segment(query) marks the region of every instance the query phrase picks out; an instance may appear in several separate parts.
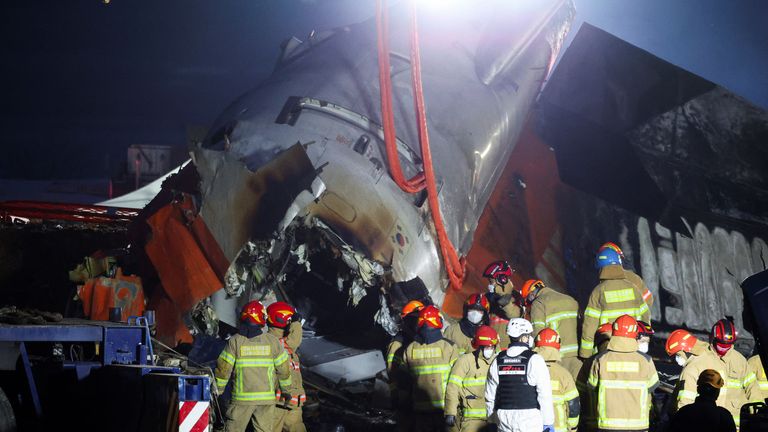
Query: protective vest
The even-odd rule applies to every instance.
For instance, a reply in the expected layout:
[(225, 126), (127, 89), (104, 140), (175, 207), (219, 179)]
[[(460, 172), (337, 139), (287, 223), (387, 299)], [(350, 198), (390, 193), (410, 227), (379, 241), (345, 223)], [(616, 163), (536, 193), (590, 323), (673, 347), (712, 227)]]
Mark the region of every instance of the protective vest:
[(768, 377), (767, 377), (759, 355), (755, 355), (748, 360), (748, 367), (749, 373), (755, 375), (757, 385), (750, 387), (750, 393), (748, 396), (749, 402), (761, 402), (768, 398)]
[(425, 413), (439, 411), (444, 408), (444, 400), (446, 388), (451, 369), (458, 357), (458, 351), (453, 343), (444, 338), (431, 344), (423, 344), (417, 341), (412, 342), (406, 349), (403, 356), (405, 369), (409, 372), (411, 380), (411, 397), (415, 411)]
[(461, 415), (462, 419), (478, 419), (483, 420), (487, 419), (484, 391), (491, 360), (486, 360), (481, 353), (470, 352), (460, 356), (452, 368), (447, 385), (445, 400), (445, 415)]
[(591, 368), (587, 385), (596, 391), (597, 403), (598, 428), (602, 430), (645, 430), (649, 429), (650, 399), (649, 395), (658, 385), (658, 376), (654, 365), (649, 356), (637, 352), (637, 340), (629, 338), (613, 336), (608, 344), (608, 351), (595, 357)]
[(555, 419), (554, 427), (556, 432), (567, 432), (574, 429), (578, 426), (581, 409), (579, 394), (574, 379), (569, 371), (559, 364), (560, 359), (560, 355), (557, 349), (549, 347), (536, 348), (536, 352), (543, 357), (549, 370)]
[(530, 316), (535, 335), (544, 328), (551, 328), (559, 333), (561, 341), (560, 355), (564, 358), (577, 356), (578, 348), (577, 328), (578, 312), (579, 307), (577, 301), (570, 296), (546, 287), (541, 290), (530, 306)]
[(495, 408), (498, 410), (512, 410), (535, 409), (539, 409), (537, 388), (528, 383), (527, 376), (530, 360), (534, 353), (532, 350), (526, 350), (519, 355), (511, 358), (506, 351), (502, 351), (497, 357), (497, 368), (499, 379), (499, 383), (496, 392)]
[(232, 336), (217, 360), (217, 366), (214, 372), (217, 385), (222, 391), (232, 376), (234, 383), (232, 390), (232, 401), (240, 404), (263, 405), (275, 404), (276, 380), (281, 390), (290, 392), (292, 383), (291, 374), (289, 366), (289, 357), (281, 342), (271, 334), (264, 333), (257, 336), (250, 338), (237, 334)]
[(471, 338), (465, 334), (461, 329), (459, 322), (455, 322), (457, 323), (451, 325), (446, 329), (444, 333), (444, 337), (454, 343), (459, 351), (459, 355), (460, 354), (468, 353), (473, 351), (471, 344)]
[(601, 282), (595, 287), (590, 296), (584, 315), (581, 344), (578, 355), (583, 358), (589, 358), (593, 353), (595, 332), (600, 325), (608, 322), (612, 322), (621, 315), (627, 314), (638, 320), (650, 322), (650, 315), (648, 306), (638, 294), (638, 290), (636, 286), (624, 278), (625, 276), (624, 269), (619, 265), (609, 265), (602, 269), (600, 275)]
[[(291, 371), (292, 388), (290, 393), (292, 397), (288, 404), (295, 406), (303, 405), (306, 401), (305, 389), (303, 387), (303, 381), (300, 368), (300, 358), (296, 352), (301, 344), (303, 334), (302, 323), (297, 321), (290, 324), (287, 332), (279, 328), (270, 328), (268, 333), (278, 338), (289, 356), (289, 367)], [(278, 389), (276, 393), (276, 398), (279, 402), (283, 393)]]

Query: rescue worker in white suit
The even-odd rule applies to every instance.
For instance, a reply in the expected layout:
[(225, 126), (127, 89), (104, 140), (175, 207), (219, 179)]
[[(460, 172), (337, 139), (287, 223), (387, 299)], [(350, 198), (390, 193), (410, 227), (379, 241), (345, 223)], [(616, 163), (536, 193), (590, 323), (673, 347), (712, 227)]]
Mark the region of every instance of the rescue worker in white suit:
[(535, 432), (539, 431), (554, 432), (554, 414), (550, 376), (545, 360), (531, 349), (534, 344), (533, 325), (523, 318), (515, 318), (508, 323), (507, 332), (511, 341), (509, 348), (498, 355), (490, 365), (485, 392), (488, 419), (495, 413), (498, 420), (498, 432)]

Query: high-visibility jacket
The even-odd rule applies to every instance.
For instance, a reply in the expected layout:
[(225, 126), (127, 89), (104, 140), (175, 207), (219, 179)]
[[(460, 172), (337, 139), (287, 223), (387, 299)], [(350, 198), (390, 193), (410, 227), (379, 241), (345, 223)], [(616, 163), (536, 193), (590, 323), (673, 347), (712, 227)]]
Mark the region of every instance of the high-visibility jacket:
[(609, 340), (607, 351), (597, 356), (593, 362), (587, 384), (597, 392), (597, 402), (598, 428), (602, 430), (645, 430), (649, 429), (650, 401), (649, 395), (658, 385), (659, 381), (657, 372), (650, 357), (637, 351), (637, 340), (630, 338), (614, 336)]
[(543, 357), (549, 370), (555, 418), (554, 428), (556, 432), (567, 432), (571, 430), (577, 430), (581, 410), (579, 394), (574, 379), (569, 371), (560, 365), (560, 354), (557, 349), (550, 347), (538, 347), (535, 351)]
[(490, 325), (497, 333), (499, 337), (499, 341), (498, 346), (501, 349), (505, 349), (509, 347), (511, 342), (509, 335), (507, 333), (507, 328), (509, 321), (503, 318), (493, 315), (492, 314), (490, 321)]
[(460, 322), (456, 322), (445, 329), (444, 333), (444, 337), (454, 343), (460, 354), (468, 353), (473, 351), (471, 344), (472, 338), (464, 333), (461, 328)]
[(404, 366), (409, 373), (412, 381), (411, 386), (411, 398), (413, 402), (413, 407), (416, 412), (427, 413), (443, 410), (445, 393), (446, 388), (451, 369), (458, 358), (458, 350), (453, 343), (445, 339), (427, 345), (417, 341), (412, 342), (406, 349), (403, 356)]
[(584, 313), (584, 320), (582, 326), (582, 335), (579, 356), (583, 358), (591, 357), (594, 346), (594, 335), (600, 325), (608, 322), (612, 322), (621, 315), (627, 314), (638, 320), (650, 322), (650, 315), (648, 306), (637, 293), (638, 291), (636, 286), (624, 278), (624, 269), (619, 265), (610, 265), (603, 268), (600, 273), (601, 282), (593, 289)]
[(489, 368), (492, 360), (485, 359), (481, 352), (468, 352), (460, 356), (452, 368), (448, 381), (445, 398), (445, 415), (460, 416), (461, 419), (476, 419), (483, 420), (487, 419), (484, 392)]
[[(576, 384), (580, 398), (580, 408), (579, 431), (584, 432), (590, 432), (597, 431), (597, 400), (595, 391), (588, 386), (589, 376), (594, 362), (597, 357), (597, 355), (585, 360), (577, 375)], [(607, 351), (608, 341), (605, 341), (597, 346), (598, 355)]]
[[(302, 342), (303, 330), (301, 322), (296, 321), (290, 324), (287, 332), (279, 328), (270, 328), (268, 333), (279, 339), (286, 351), (289, 357), (289, 365), (291, 372), (291, 378), (292, 384), (290, 405), (295, 406), (303, 405), (306, 401), (306, 395), (300, 368), (300, 360), (297, 351)], [(278, 400), (281, 398), (281, 391), (278, 389), (276, 396)]]
[(759, 355), (753, 355), (748, 361), (748, 369), (750, 374), (754, 374), (756, 377), (756, 385), (751, 386), (748, 398), (750, 402), (763, 402), (768, 396), (768, 378), (767, 376)]
[(548, 287), (544, 287), (530, 305), (530, 316), (535, 335), (544, 328), (550, 328), (558, 332), (561, 339), (560, 355), (564, 358), (577, 356), (578, 346), (577, 328), (578, 310), (578, 302), (570, 296), (556, 291)]
[(233, 403), (257, 405), (268, 405), (276, 403), (275, 396), (276, 392), (275, 381), (276, 376), (279, 388), (283, 391), (290, 392), (292, 383), (289, 361), (289, 357), (282, 344), (276, 337), (267, 333), (263, 333), (257, 336), (250, 338), (237, 334), (232, 336), (218, 358), (216, 369), (214, 373), (217, 385), (220, 389), (224, 388), (231, 377), (233, 377), (232, 399)]
[(703, 370), (710, 369), (717, 370), (725, 381), (725, 386), (720, 389), (717, 405), (728, 409), (731, 413), (738, 429), (740, 422), (740, 414), (741, 406), (747, 402), (747, 395), (752, 393), (757, 384), (756, 376), (748, 372), (747, 361), (739, 352), (732, 348), (721, 358), (713, 349), (710, 344), (703, 353), (689, 360), (682, 370), (679, 380), (681, 389), (678, 394), (677, 409), (694, 402), (697, 395), (697, 379)]
[(647, 286), (642, 278), (637, 274), (631, 270), (625, 269), (625, 278), (630, 282), (637, 287), (638, 292), (645, 302), (650, 310), (653, 304), (654, 300), (652, 293)]

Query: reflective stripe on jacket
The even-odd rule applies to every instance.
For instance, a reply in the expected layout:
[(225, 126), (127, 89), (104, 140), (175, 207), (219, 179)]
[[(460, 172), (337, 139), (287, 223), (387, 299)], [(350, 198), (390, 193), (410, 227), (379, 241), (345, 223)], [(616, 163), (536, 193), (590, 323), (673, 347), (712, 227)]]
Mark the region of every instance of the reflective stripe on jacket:
[(233, 335), (228, 341), (224, 349), (218, 357), (216, 369), (214, 373), (217, 385), (220, 389), (224, 388), (231, 377), (233, 378), (232, 401), (240, 403), (258, 405), (275, 404), (275, 380), (283, 391), (290, 391), (292, 382), (289, 364), (289, 357), (280, 341), (271, 334), (264, 333), (249, 339), (241, 335)]
[(648, 306), (650, 312), (651, 311), (654, 300), (653, 294), (649, 289), (642, 278), (637, 274), (631, 270), (625, 270), (625, 278), (630, 282), (637, 287), (637, 292), (642, 298)]
[(748, 398), (750, 402), (761, 402), (768, 398), (768, 377), (767, 377), (759, 355), (755, 355), (748, 360), (748, 367), (749, 373), (755, 375), (757, 385), (752, 385), (748, 388), (751, 390)]
[(550, 347), (535, 348), (537, 352), (544, 358), (549, 369), (555, 419), (554, 426), (556, 432), (566, 432), (577, 429), (581, 408), (579, 396), (575, 382), (569, 371), (559, 364), (560, 358), (560, 354), (557, 349)]
[(636, 339), (613, 336), (608, 345), (608, 351), (597, 356), (593, 362), (587, 385), (597, 391), (597, 402), (598, 428), (606, 430), (645, 430), (649, 428), (650, 400), (649, 394), (658, 386), (658, 375), (651, 358), (638, 352)]
[(594, 346), (594, 335), (600, 325), (605, 323), (612, 322), (621, 315), (627, 314), (638, 320), (650, 322), (650, 315), (648, 306), (638, 294), (637, 287), (624, 278), (624, 269), (619, 265), (610, 265), (603, 268), (600, 273), (601, 283), (596, 286), (590, 296), (584, 315), (581, 344), (579, 351), (579, 356), (586, 359), (592, 355)]
[(413, 342), (406, 348), (403, 358), (404, 364), (412, 379), (411, 394), (414, 410), (418, 412), (432, 412), (442, 410), (444, 405), (445, 392), (451, 369), (458, 357), (458, 351), (453, 342), (442, 339), (431, 344), (423, 344), (419, 342)]
[(448, 381), (445, 398), (445, 415), (452, 415), (456, 416), (461, 412), (462, 419), (479, 419), (483, 420), (487, 419), (484, 393), (485, 391), (486, 379), (490, 365), (490, 360), (485, 359), (482, 353), (469, 352), (460, 356), (452, 368)]
[(577, 357), (578, 345), (577, 331), (578, 309), (578, 302), (570, 296), (556, 291), (548, 287), (544, 287), (532, 303), (530, 309), (530, 316), (535, 335), (544, 328), (550, 328), (558, 332), (561, 339), (560, 356), (565, 357)]

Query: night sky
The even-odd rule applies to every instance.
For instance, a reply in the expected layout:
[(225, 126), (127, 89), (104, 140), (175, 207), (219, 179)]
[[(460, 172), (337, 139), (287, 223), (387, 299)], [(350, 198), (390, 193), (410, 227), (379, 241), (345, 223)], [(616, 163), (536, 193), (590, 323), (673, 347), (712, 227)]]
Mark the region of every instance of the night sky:
[[(98, 0), (4, 0), (0, 6), (1, 34), (4, 46), (2, 112), (0, 132), (3, 154), (0, 158), (0, 178), (103, 178), (117, 173), (129, 144), (157, 144), (185, 146), (188, 127), (209, 125), (227, 104), (271, 73), (281, 42), (294, 34), (301, 40), (313, 29), (326, 28), (362, 21), (373, 14), (374, 0), (113, 0), (107, 5)], [(756, 104), (768, 109), (768, 1), (673, 0), (575, 0), (578, 11), (571, 38), (582, 21), (590, 22), (658, 56), (728, 88)]]

